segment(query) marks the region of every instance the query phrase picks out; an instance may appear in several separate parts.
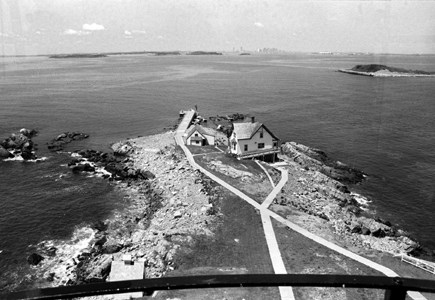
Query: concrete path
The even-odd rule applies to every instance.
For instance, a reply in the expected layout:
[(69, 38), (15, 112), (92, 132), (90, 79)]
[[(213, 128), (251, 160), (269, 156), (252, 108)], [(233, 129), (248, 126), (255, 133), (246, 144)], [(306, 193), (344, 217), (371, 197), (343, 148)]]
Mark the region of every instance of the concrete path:
[(280, 181), (276, 187), (273, 190), (266, 198), (264, 202), (262, 203), (262, 207), (267, 209), (275, 198), (276, 198), (276, 196), (281, 190), (288, 180), (288, 171), (284, 169), (279, 169), (281, 172), (281, 177)]
[[(270, 256), (275, 274), (287, 274), (287, 271), (283, 261), (277, 240), (275, 234), (270, 216), (265, 213), (264, 211), (260, 211), (264, 231), (267, 244), (269, 251)], [(279, 287), (280, 294), (282, 300), (295, 300), (295, 299), (292, 287)]]
[(289, 164), (286, 162), (275, 162), (277, 163), (269, 164), (274, 167), (285, 166)]
[(216, 146), (215, 147), (216, 149), (221, 152), (226, 152)]
[(255, 160), (255, 161), (260, 168), (262, 168), (262, 169), (268, 178), (273, 188), (275, 187), (275, 185), (272, 178), (269, 173), (263, 165), (257, 160)]
[[(291, 229), (320, 244), (343, 255), (374, 269), (384, 274), (389, 277), (398, 277), (399, 275), (390, 269), (345, 249), (314, 234), (294, 223), (269, 210), (268, 207), (287, 181), (288, 179), (288, 173), (281, 170), (282, 174), (282, 178), (278, 184), (268, 196), (265, 201), (261, 205), (251, 198), (200, 166), (195, 162), (191, 153), (184, 144), (182, 137), (185, 131), (181, 131), (180, 126), (176, 133), (175, 139), (177, 143), (183, 150), (192, 167), (199, 170), (207, 176), (233, 193), (259, 210), (263, 221), (266, 238), (268, 242), (269, 252), (272, 247), (272, 251), (270, 253), (275, 272), (275, 266), (273, 260), (272, 253), (276, 253), (275, 246), (272, 244), (274, 239), (276, 244), (276, 238), (273, 230), (267, 229), (269, 225), (268, 221), (266, 217), (273, 218), (279, 222), (287, 226)], [(415, 292), (409, 292), (407, 293), (413, 300), (427, 300), (421, 293)], [(293, 299), (295, 298), (284, 298), (286, 297), (290, 297), (290, 294), (282, 293), (280, 287), (280, 291), (282, 299)], [(277, 267), (276, 270), (281, 271), (280, 262), (275, 262)], [(280, 252), (278, 258), (282, 260)], [(272, 243), (269, 245), (269, 240)]]

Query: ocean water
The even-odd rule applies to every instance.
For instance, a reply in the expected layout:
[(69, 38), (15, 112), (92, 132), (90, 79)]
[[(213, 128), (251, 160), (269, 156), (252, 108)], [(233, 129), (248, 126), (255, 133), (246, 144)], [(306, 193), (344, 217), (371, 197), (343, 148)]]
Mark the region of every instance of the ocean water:
[(34, 140), (38, 145), (37, 155), (47, 159), (39, 162), (0, 161), (0, 285), (0, 290), (23, 280), (22, 286), (28, 286), (34, 279), (25, 275), (33, 272), (25, 260), (39, 242), (50, 241), (62, 245), (76, 238), (80, 229), (93, 221), (109, 217), (112, 212), (124, 205), (124, 195), (103, 179), (72, 174), (65, 165), (69, 159), (69, 153), (50, 153), (46, 148), (46, 142), (65, 131), (82, 131), (90, 134), (90, 139), (70, 144), (66, 151), (85, 148), (107, 150), (112, 143), (125, 138), (156, 133), (177, 120), (179, 110), (197, 106), (200, 113), (206, 116), (237, 112), (253, 114), (284, 141), (294, 141), (322, 149), (332, 157), (362, 170), (369, 175), (364, 183), (350, 188), (372, 199), (371, 208), (380, 216), (404, 228), (425, 245), (434, 249), (435, 212), (435, 78), (377, 78), (356, 76), (335, 72), (338, 68), (349, 68), (361, 63), (380, 63), (398, 67), (435, 71), (435, 56), (341, 56), (300, 54), (273, 56), (176, 56), (172, 57), (118, 56), (94, 59), (50, 59), (42, 57), (0, 59), (0, 139), (24, 127), (37, 129), (40, 133)]

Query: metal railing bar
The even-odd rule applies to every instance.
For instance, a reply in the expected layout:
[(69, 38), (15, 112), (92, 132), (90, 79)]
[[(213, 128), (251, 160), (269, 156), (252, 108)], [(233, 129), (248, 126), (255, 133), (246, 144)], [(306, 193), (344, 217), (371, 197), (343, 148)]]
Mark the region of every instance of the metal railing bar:
[(344, 275), (285, 274), (257, 274), (239, 275), (214, 275), (194, 276), (168, 277), (126, 281), (95, 283), (91, 284), (38, 289), (0, 294), (0, 299), (10, 300), (11, 299), (63, 299), (98, 295), (137, 292), (142, 291), (149, 295), (158, 290), (170, 290), (191, 289), (237, 287), (270, 287), (274, 286), (311, 287), (329, 287), (360, 288), (379, 289), (386, 290), (385, 299), (405, 299), (403, 298), (391, 298), (391, 295), (398, 297), (407, 291), (411, 291), (435, 293), (435, 281), (411, 278), (376, 276)]

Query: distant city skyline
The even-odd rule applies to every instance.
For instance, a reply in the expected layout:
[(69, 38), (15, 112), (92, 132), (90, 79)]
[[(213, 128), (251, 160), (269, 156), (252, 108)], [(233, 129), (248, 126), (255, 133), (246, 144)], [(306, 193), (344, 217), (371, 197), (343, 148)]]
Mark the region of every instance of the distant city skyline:
[(348, 1), (260, 0), (75, 0), (0, 0), (0, 55), (24, 55), (97, 52), (162, 51), (178, 50), (183, 51), (203, 50), (208, 51), (256, 50), (266, 48), (295, 52), (340, 52), (414, 54), (435, 54), (435, 1), (388, 1), (354, 0)]

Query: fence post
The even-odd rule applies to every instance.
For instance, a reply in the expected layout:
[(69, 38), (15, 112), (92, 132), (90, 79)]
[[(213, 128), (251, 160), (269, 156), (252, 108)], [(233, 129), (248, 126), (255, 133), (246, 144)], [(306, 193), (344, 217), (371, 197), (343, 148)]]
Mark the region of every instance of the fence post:
[(388, 289), (385, 291), (385, 295), (384, 300), (405, 300), (407, 292), (402, 286), (403, 286), (403, 283), (401, 279), (399, 278), (393, 278), (393, 282), (396, 287), (392, 288), (393, 289)]
[(405, 300), (406, 298), (406, 290), (399, 288), (395, 288), (397, 289), (387, 290), (386, 289), (384, 300)]

